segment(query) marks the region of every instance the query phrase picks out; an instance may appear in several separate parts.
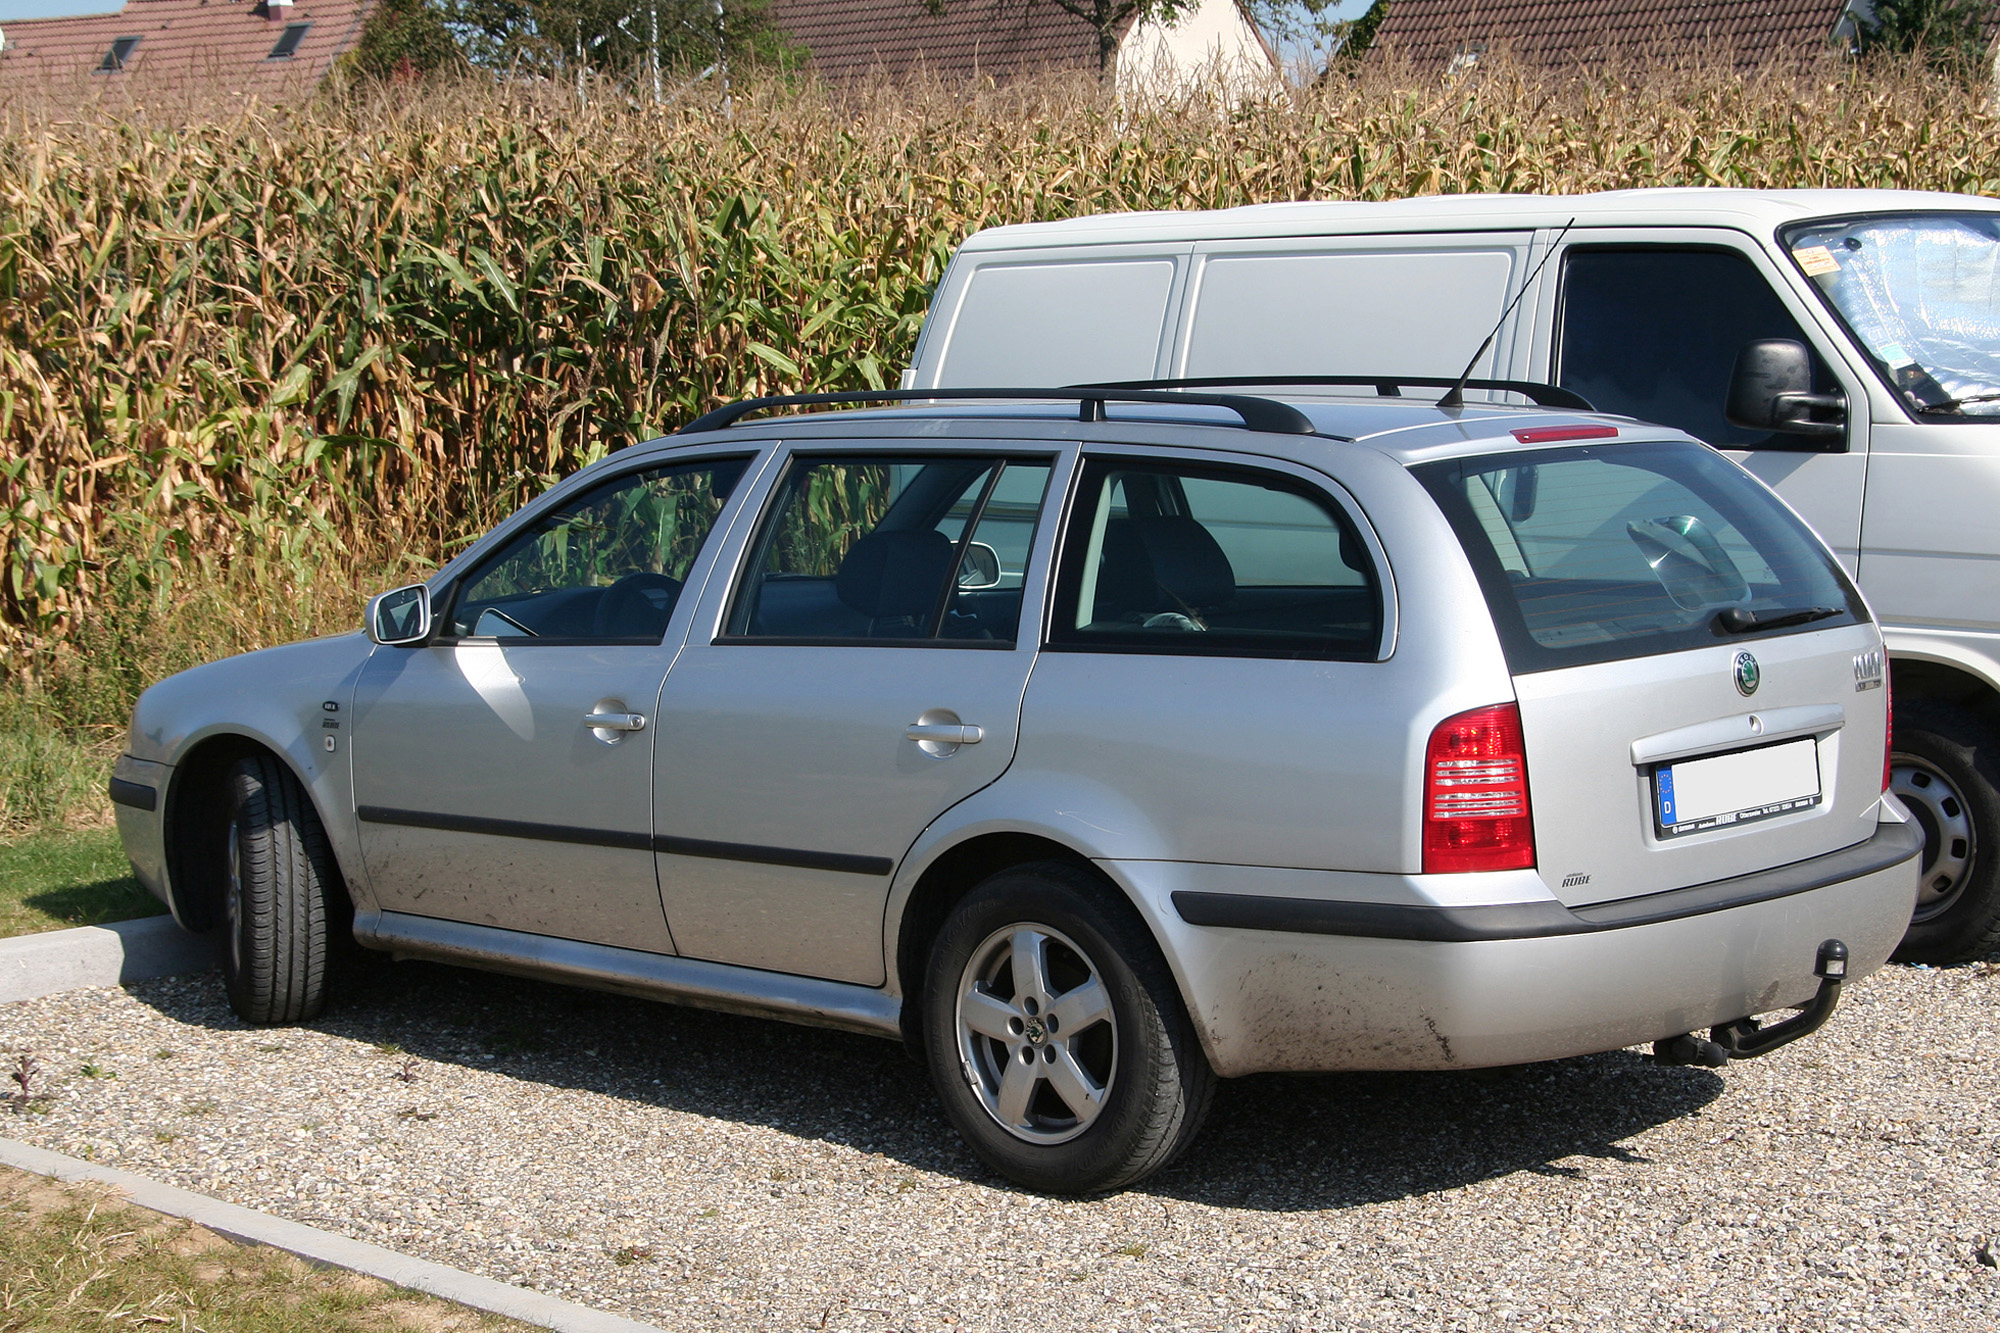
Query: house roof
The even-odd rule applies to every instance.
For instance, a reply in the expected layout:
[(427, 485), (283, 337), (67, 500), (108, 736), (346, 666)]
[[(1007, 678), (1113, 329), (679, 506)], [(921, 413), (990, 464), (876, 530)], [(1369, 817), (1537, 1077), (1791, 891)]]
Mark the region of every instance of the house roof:
[(929, 14), (919, 0), (772, 0), (764, 12), (772, 26), (809, 49), (815, 69), (831, 82), (851, 81), (878, 71), (897, 77), (923, 71), (949, 79), (992, 78), (1003, 80), (1050, 68), (1097, 69), (1098, 41), (1094, 27), (1048, 0), (947, 0), (942, 14)]
[(1396, 53), (1416, 64), (1443, 63), (1478, 43), (1495, 50), (1505, 47), (1529, 64), (1548, 65), (1611, 55), (1655, 56), (1660, 50), (1731, 51), (1741, 63), (1754, 63), (1776, 54), (1805, 55), (1824, 48), (1848, 0), (1394, 0), (1376, 35), (1373, 49)]
[[(376, 0), (301, 0), (289, 5), (269, 5), (263, 0), (129, 0), (117, 13), (9, 22), (4, 25), (5, 51), (0, 53), (0, 79), (13, 86), (33, 80), (59, 85), (75, 78), (102, 81), (107, 89), (121, 86), (153, 90), (195, 83), (249, 93), (269, 102), (303, 96), (315, 88), (339, 56), (352, 49)], [(289, 56), (272, 56), (288, 28), (310, 24)], [(138, 37), (118, 69), (103, 69), (116, 41)]]

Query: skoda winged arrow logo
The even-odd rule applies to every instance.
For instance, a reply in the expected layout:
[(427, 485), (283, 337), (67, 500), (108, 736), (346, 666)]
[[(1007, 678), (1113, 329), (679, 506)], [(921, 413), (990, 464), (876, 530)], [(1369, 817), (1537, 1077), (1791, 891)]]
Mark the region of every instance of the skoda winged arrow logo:
[(1740, 694), (1746, 696), (1753, 695), (1760, 685), (1761, 675), (1759, 664), (1752, 653), (1746, 651), (1735, 654), (1732, 673), (1735, 685)]

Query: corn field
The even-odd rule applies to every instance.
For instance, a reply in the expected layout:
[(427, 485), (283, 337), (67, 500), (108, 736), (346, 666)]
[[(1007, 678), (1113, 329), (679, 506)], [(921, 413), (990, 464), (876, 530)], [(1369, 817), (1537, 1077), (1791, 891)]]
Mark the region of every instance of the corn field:
[(68, 662), (115, 660), (122, 677), (85, 709), (113, 713), (179, 656), (135, 649), (137, 627), (199, 602), (236, 626), (193, 652), (355, 624), (365, 583), (437, 560), (560, 475), (741, 394), (893, 384), (951, 249), (975, 227), (1112, 210), (1219, 207), (1266, 201), (1490, 191), (1566, 192), (1648, 186), (1872, 186), (1989, 193), (2000, 187), (2000, 125), (1978, 92), (1906, 67), (1828, 66), (1746, 79), (1722, 69), (1612, 70), (1558, 82), (1490, 69), (1458, 82), (1384, 69), (1230, 112), (1196, 104), (1122, 108), (1089, 84), (1058, 81), (973, 92), (886, 86), (840, 94), (775, 79), (737, 92), (732, 116), (691, 98), (661, 108), (488, 83), (328, 95), (304, 109), (199, 113), (0, 104), (0, 460), (0, 672), (18, 684), (60, 678)]

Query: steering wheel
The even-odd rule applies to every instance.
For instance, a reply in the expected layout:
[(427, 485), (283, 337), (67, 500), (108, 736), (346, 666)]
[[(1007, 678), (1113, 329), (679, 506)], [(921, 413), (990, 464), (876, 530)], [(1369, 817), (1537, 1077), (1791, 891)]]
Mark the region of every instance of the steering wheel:
[(658, 637), (663, 635), (683, 585), (680, 580), (656, 572), (640, 571), (622, 577), (604, 590), (597, 603), (593, 617), (592, 638), (619, 638)]

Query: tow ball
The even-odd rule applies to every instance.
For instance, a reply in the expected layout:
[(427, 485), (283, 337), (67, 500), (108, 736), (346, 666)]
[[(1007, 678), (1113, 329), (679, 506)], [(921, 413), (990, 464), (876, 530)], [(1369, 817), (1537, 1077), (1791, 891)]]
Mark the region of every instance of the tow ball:
[(1842, 940), (1828, 939), (1818, 946), (1814, 974), (1821, 981), (1816, 995), (1797, 1015), (1763, 1027), (1753, 1015), (1711, 1029), (1707, 1040), (1687, 1033), (1653, 1042), (1652, 1060), (1657, 1064), (1721, 1067), (1731, 1060), (1757, 1057), (1819, 1029), (1833, 1014), (1846, 976), (1849, 950)]

